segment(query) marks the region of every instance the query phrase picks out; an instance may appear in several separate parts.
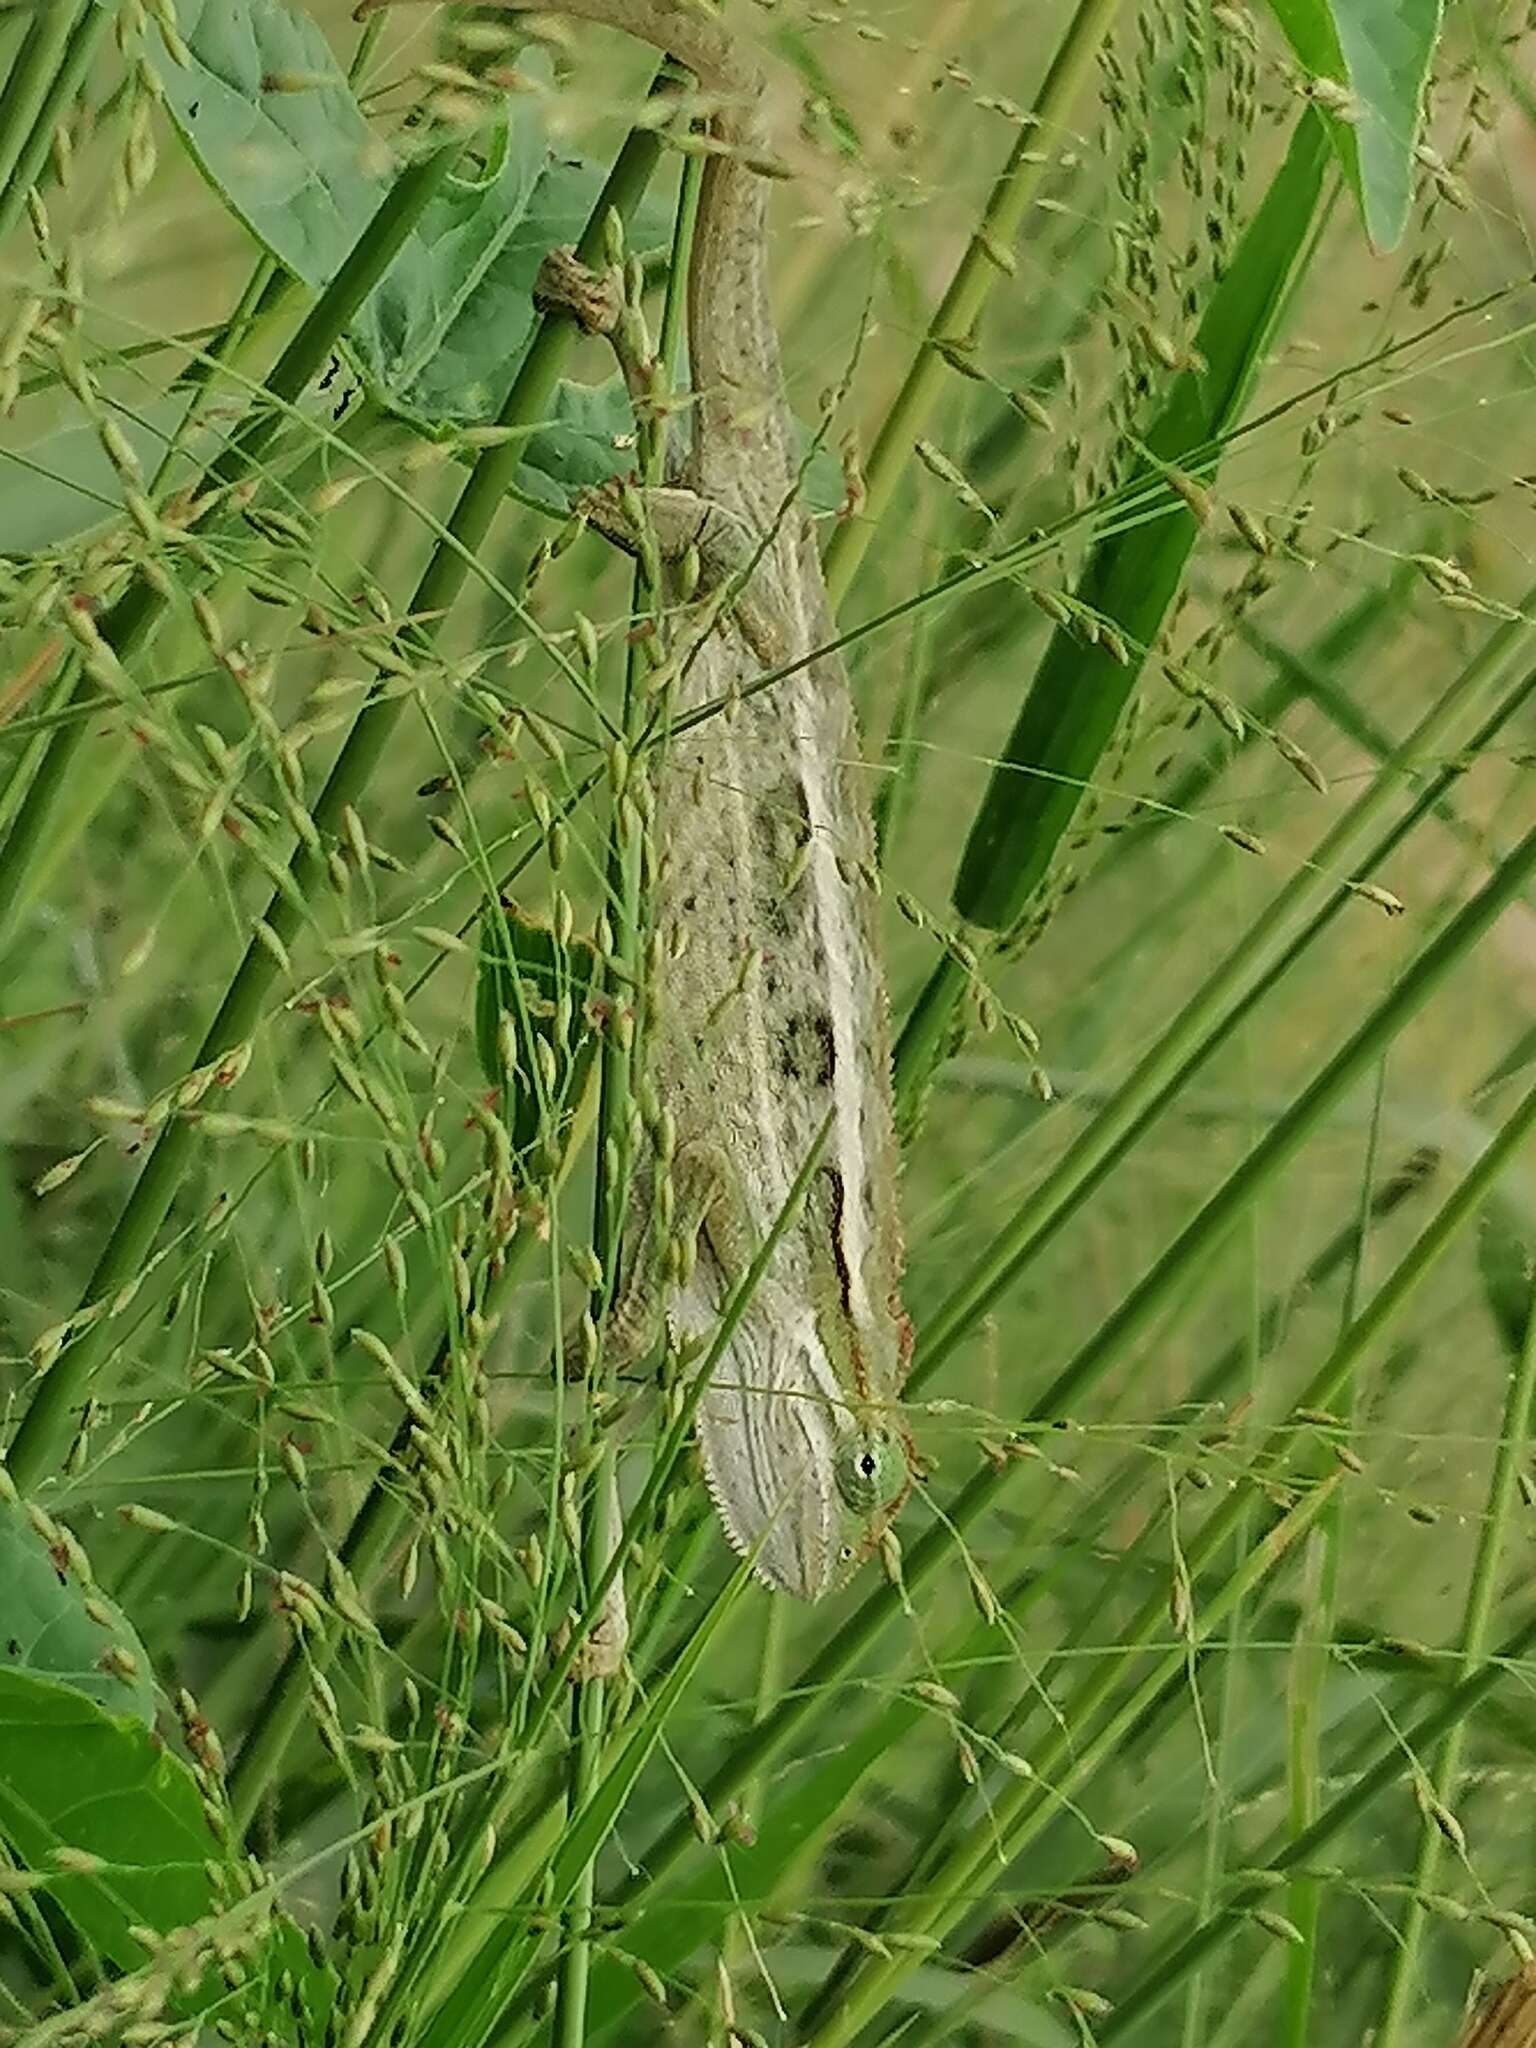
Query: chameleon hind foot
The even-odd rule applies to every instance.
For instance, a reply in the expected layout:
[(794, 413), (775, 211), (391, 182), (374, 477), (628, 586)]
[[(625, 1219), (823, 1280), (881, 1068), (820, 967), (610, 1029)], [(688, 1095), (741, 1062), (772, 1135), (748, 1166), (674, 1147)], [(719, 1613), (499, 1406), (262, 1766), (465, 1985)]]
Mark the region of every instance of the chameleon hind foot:
[(589, 1377), (599, 1343), (617, 1371), (624, 1372), (643, 1362), (669, 1333), (666, 1305), (670, 1289), (690, 1279), (701, 1240), (730, 1285), (745, 1270), (753, 1248), (743, 1244), (741, 1227), (734, 1219), (728, 1194), (729, 1178), (723, 1155), (705, 1140), (680, 1143), (670, 1165), (671, 1196), (663, 1204), (650, 1193), (645, 1228), (625, 1250), (618, 1290), (599, 1327), (585, 1309), (564, 1326), (560, 1356), (566, 1381), (579, 1382)]
[(730, 510), (682, 484), (644, 486), (615, 482), (594, 486), (581, 494), (577, 507), (593, 527), (622, 550), (637, 557), (642, 551), (642, 525), (663, 562), (680, 563), (692, 550), (698, 558), (699, 594), (706, 600), (719, 593), (753, 653), (766, 669), (778, 666), (787, 656), (789, 646), (780, 609), (767, 595), (769, 578), (758, 565), (759, 541), (747, 523)]

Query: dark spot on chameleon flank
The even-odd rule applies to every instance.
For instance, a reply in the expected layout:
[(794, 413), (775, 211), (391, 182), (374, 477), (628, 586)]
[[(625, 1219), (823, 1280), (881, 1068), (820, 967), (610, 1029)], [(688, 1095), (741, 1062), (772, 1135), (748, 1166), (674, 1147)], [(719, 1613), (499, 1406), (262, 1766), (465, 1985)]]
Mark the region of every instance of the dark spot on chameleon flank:
[(762, 803), (753, 811), (753, 827), (765, 860), (771, 864), (786, 863), (809, 835), (810, 821), (804, 788), (798, 780), (786, 777), (765, 793)]
[(796, 1079), (809, 1086), (823, 1088), (831, 1085), (835, 1062), (835, 1043), (830, 1015), (824, 1010), (812, 1008), (787, 1020), (780, 1049), (781, 1069), (787, 1079)]
[(835, 1065), (835, 1036), (830, 1014), (822, 1010), (806, 1013), (801, 1022), (816, 1053), (815, 1064), (806, 1063), (811, 1076), (819, 1086), (829, 1086), (832, 1082)]

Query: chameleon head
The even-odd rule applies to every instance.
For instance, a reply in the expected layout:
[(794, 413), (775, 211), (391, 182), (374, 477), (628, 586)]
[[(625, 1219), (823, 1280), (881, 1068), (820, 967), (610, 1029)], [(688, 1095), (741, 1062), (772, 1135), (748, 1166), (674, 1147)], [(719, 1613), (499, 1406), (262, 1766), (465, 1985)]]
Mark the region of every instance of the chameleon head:
[(698, 1415), (699, 1438), (707, 1485), (733, 1547), (751, 1558), (758, 1577), (775, 1589), (809, 1601), (819, 1599), (868, 1556), (911, 1486), (911, 1470), (904, 1437), (866, 1411), (831, 1397), (824, 1354), (814, 1333), (803, 1327), (791, 1337), (753, 1306), (702, 1398)]

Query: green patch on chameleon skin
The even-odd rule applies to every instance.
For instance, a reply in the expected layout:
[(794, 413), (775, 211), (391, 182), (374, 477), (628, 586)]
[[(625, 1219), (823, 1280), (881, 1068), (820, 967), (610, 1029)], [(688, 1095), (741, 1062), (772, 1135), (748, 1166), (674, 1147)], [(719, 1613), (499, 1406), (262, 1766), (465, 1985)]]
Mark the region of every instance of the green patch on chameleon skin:
[(832, 1464), (836, 1503), (841, 1508), (841, 1529), (836, 1562), (830, 1575), (828, 1590), (845, 1584), (875, 1552), (906, 1501), (915, 1474), (904, 1437), (880, 1425), (865, 1423), (843, 1439)]

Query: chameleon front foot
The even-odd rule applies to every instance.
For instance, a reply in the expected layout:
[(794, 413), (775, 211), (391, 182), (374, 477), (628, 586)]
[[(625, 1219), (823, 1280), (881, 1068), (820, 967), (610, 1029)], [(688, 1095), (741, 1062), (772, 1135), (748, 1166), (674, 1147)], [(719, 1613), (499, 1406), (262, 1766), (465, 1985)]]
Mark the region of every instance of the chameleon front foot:
[(586, 334), (610, 336), (616, 332), (624, 304), (619, 281), (613, 274), (596, 271), (580, 261), (573, 247), (550, 248), (541, 263), (533, 288), (534, 305), (539, 314), (560, 313), (570, 316)]

